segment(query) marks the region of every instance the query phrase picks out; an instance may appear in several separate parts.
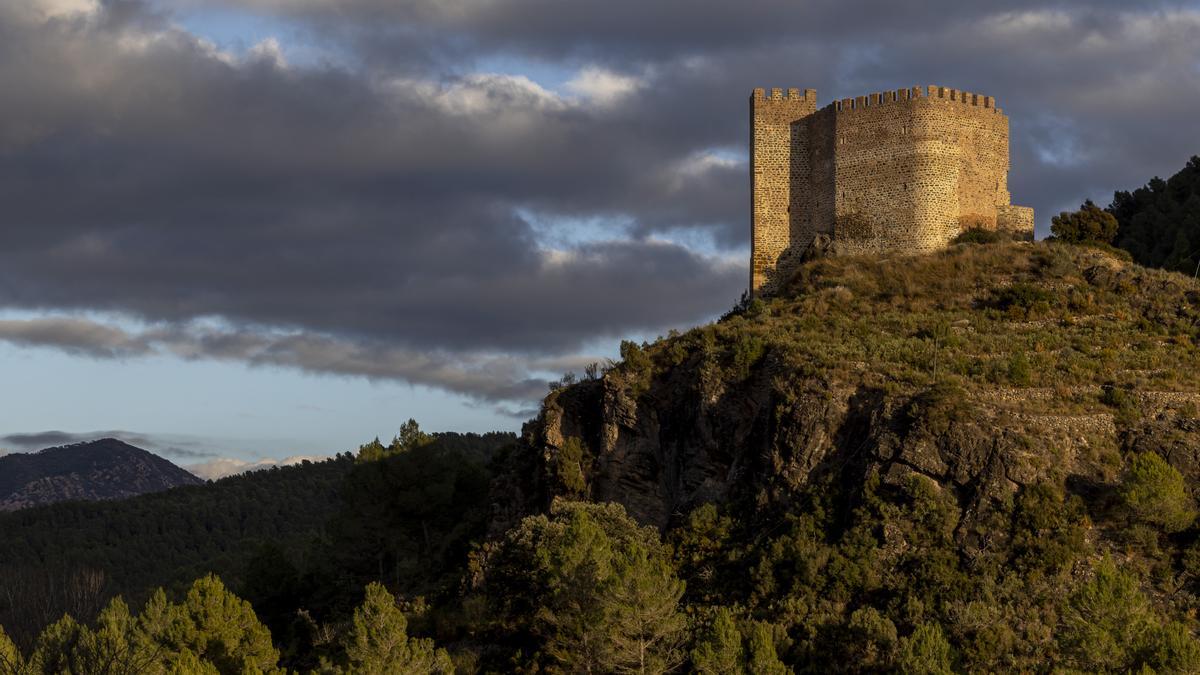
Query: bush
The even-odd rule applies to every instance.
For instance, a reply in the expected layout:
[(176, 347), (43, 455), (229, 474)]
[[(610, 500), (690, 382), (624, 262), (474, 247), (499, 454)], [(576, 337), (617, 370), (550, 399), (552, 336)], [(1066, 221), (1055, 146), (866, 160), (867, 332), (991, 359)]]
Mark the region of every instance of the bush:
[(766, 354), (766, 344), (760, 337), (742, 333), (733, 345), (732, 360), (733, 369), (738, 376), (743, 379), (749, 375), (752, 367)]
[(1052, 232), (1057, 239), (1069, 243), (1094, 243), (1111, 244), (1117, 234), (1118, 222), (1114, 216), (1088, 200), (1076, 212), (1063, 212), (1052, 218)]
[(1079, 585), (1069, 598), (1067, 611), (1064, 617), (1065, 629), (1059, 636), (1067, 653), (1079, 668), (1088, 672), (1109, 671), (1124, 671), (1132, 667), (1136, 651), (1143, 644), (1153, 622), (1149, 601), (1141, 591), (1137, 577), (1119, 568), (1111, 558), (1105, 558), (1097, 564), (1092, 577)]
[(644, 345), (640, 345), (635, 342), (628, 340), (622, 340), (619, 349), (620, 357), (626, 366), (634, 373), (641, 374), (650, 370), (652, 363)]
[(979, 228), (970, 228), (961, 232), (953, 241), (953, 243), (960, 244), (990, 244), (999, 242), (1008, 239), (1004, 234), (998, 231)]
[(1010, 357), (1008, 365), (1008, 378), (1010, 383), (1016, 386), (1022, 387), (1030, 385), (1032, 380), (1032, 370), (1029, 362), (1024, 352), (1015, 352)]
[(1144, 452), (1133, 456), (1130, 467), (1123, 477), (1120, 492), (1124, 504), (1134, 519), (1160, 528), (1169, 533), (1177, 532), (1187, 528), (1195, 518), (1196, 514), (1193, 501), (1188, 493), (1183, 476), (1154, 452)]
[(995, 305), (998, 309), (1011, 313), (1022, 311), (1027, 316), (1031, 314), (1048, 310), (1052, 296), (1048, 291), (1037, 285), (1024, 282), (1018, 282), (994, 292)]

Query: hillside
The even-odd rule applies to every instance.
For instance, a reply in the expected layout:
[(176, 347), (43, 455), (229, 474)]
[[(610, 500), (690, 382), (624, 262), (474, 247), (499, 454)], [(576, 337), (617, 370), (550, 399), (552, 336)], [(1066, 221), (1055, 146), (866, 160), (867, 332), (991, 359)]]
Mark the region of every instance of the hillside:
[[(81, 577), (54, 577), (48, 587), (72, 592), (95, 576), (123, 579), (140, 621), (152, 626), (163, 605), (138, 606), (150, 582), (174, 586), (213, 569), (252, 604), (257, 617), (279, 653), (254, 651), (198, 628), (195, 645), (237, 657), (219, 672), (278, 664), (298, 672), (328, 672), (322, 662), (364, 671), (375, 657), (422, 672), (516, 672), (784, 673), (789, 672), (1200, 672), (1200, 533), (1195, 492), (1200, 478), (1200, 283), (1184, 275), (1139, 267), (1117, 252), (1060, 243), (960, 244), (925, 256), (838, 257), (809, 261), (778, 296), (739, 307), (716, 323), (640, 345), (624, 342), (621, 361), (580, 381), (564, 377), (520, 436), (425, 434), (410, 420), (391, 443), (371, 442), (331, 465), (329, 480), (311, 490), (276, 490), (245, 476), (221, 494), (221, 482), (118, 502), (56, 505), (0, 516), (0, 539), (24, 543), (0, 554), (0, 579), (32, 579), (60, 556), (80, 563)], [(55, 625), (33, 639), (54, 615), (31, 612), (47, 603), (8, 598), (17, 644), (35, 660), (55, 646)], [(200, 579), (174, 611), (201, 613), (205, 593), (225, 593), (213, 579)], [(370, 639), (360, 633), (366, 615), (390, 617)], [(168, 634), (143, 647), (150, 653), (182, 649)], [(373, 653), (369, 645), (404, 645), (406, 657)], [(71, 610), (87, 621), (95, 606)]]
[(1104, 570), (1105, 555), (1136, 575), (1139, 613), (1153, 605), (1160, 621), (1186, 621), (1188, 636), (1198, 627), (1191, 617), (1200, 570), (1192, 494), (1200, 479), (1200, 283), (1181, 275), (1147, 269), (1095, 249), (1045, 243), (962, 245), (928, 256), (845, 257), (806, 262), (786, 291), (707, 326), (644, 345), (624, 344), (621, 363), (606, 374), (553, 392), (492, 486), (497, 535), (560, 498), (618, 502), (639, 522), (656, 526), (671, 543), (690, 607), (738, 606), (744, 618), (770, 622), (785, 662), (819, 671), (863, 659), (862, 670), (893, 668), (900, 639), (928, 624), (947, 636), (957, 663), (965, 669), (1039, 669), (1052, 662), (1088, 670), (1149, 664), (1143, 646), (1123, 645), (1108, 660), (1090, 661), (1074, 620), (1070, 594)]
[[(327, 461), (250, 472), (199, 485), (117, 501), (60, 503), (0, 514), (0, 623), (22, 646), (28, 646), (44, 626), (67, 613), (88, 621), (111, 598), (120, 594), (133, 605), (143, 602), (155, 586), (179, 587), (211, 571), (254, 600), (260, 617), (291, 625), (298, 605), (315, 611), (341, 603), (387, 567), (389, 583), (428, 589), (440, 573), (438, 559), (452, 549), (460, 565), (467, 543), (486, 526), (487, 474), (482, 468), (497, 447), (514, 441), (513, 434), (421, 434), (412, 425), (421, 447), (400, 453), (398, 440), (386, 447), (376, 440), (361, 447), (357, 461), (349, 452)], [(421, 532), (420, 542), (414, 541), (413, 528)], [(307, 579), (302, 585), (297, 577), (302, 570)]]
[(947, 252), (922, 257), (838, 258), (809, 263), (787, 292), (713, 324), (645, 346), (625, 345), (623, 363), (603, 378), (560, 390), (547, 398), (541, 417), (524, 430), (529, 455), (511, 458), (536, 465), (509, 472), (528, 500), (520, 505), (504, 500), (505, 485), (497, 497), (517, 514), (545, 506), (552, 494), (623, 503), (640, 520), (664, 528), (703, 502), (787, 503), (789, 495), (833, 470), (839, 483), (859, 484), (873, 476), (891, 483), (917, 473), (951, 485), (975, 522), (1027, 484), (1070, 477), (1074, 485), (1102, 486), (1115, 480), (1125, 450), (1157, 449), (1190, 479), (1200, 478), (1196, 413), (1200, 390), (1196, 342), (1200, 317), (1200, 283), (1176, 274), (1146, 269), (1096, 250), (1057, 244), (961, 245)]
[(0, 456), (0, 512), (68, 500), (103, 500), (124, 498), (187, 485), (199, 485), (202, 480), (158, 456), (115, 439), (110, 438), (43, 450), (35, 453), (19, 453)]
[(267, 542), (276, 542), (288, 549), (300, 548), (317, 535), (336, 507), (338, 486), (353, 464), (348, 456), (332, 460), (253, 472), (209, 483), (115, 501), (58, 503), (0, 515), (0, 577), (0, 625), (24, 641), (65, 612), (88, 618), (113, 595), (120, 595), (139, 603), (155, 586), (180, 584), (211, 570), (235, 580), (251, 556)]

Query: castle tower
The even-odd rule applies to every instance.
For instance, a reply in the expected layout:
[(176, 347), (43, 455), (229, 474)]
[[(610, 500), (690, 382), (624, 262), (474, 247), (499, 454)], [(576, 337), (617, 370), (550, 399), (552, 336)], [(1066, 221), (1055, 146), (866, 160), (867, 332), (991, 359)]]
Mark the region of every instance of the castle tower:
[(1007, 183), (1009, 165), (1008, 121), (992, 98), (940, 87), (895, 90), (834, 102), (817, 111), (814, 90), (765, 93), (757, 88), (751, 97), (751, 155), (752, 231), (751, 292), (768, 294), (791, 275), (805, 254), (815, 247), (834, 254), (929, 251), (944, 248), (964, 229), (1006, 230), (1031, 238), (1034, 231), (1032, 209), (1011, 206)]

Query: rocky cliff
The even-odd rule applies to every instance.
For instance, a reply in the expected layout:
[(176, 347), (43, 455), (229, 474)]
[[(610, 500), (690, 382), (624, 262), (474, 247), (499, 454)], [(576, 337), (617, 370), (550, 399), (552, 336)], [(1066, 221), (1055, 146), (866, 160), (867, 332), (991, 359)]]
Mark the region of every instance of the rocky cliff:
[(621, 362), (604, 374), (550, 393), (537, 419), (526, 425), (520, 447), (509, 455), (493, 491), (497, 532), (523, 514), (543, 510), (557, 496), (620, 502), (640, 521), (667, 529), (703, 502), (733, 505), (744, 512), (789, 510), (791, 500), (813, 485), (828, 485), (852, 501), (866, 484), (900, 484), (913, 475), (926, 476), (951, 493), (961, 509), (954, 537), (967, 549), (982, 548), (1005, 531), (987, 525), (1024, 486), (1050, 481), (1078, 494), (1101, 498), (1112, 491), (1126, 453), (1156, 451), (1192, 481), (1200, 478), (1200, 373), (1196, 342), (1200, 327), (1200, 284), (1184, 276), (1141, 268), (1107, 252), (1043, 243), (963, 245), (929, 256), (827, 259), (808, 263), (780, 297), (743, 308), (718, 322), (645, 345), (624, 345)]

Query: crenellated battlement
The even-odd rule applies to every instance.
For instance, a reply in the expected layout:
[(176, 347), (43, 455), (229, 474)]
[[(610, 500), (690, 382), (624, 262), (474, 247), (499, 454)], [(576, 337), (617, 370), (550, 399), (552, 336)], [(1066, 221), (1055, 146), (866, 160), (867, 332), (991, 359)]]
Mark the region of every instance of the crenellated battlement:
[(977, 228), (1011, 231), (1025, 237), (1033, 237), (1032, 210), (1011, 205), (1006, 181), (1009, 167), (1008, 120), (991, 96), (940, 86), (916, 86), (837, 100), (818, 110), (815, 89), (755, 88), (750, 97), (752, 225), (751, 291), (768, 294), (791, 275), (801, 260), (815, 251), (839, 254), (930, 251), (945, 247), (964, 229)]
[(816, 97), (816, 89), (809, 89), (789, 88), (785, 90), (781, 88), (772, 88), (769, 91), (763, 88), (754, 88), (751, 99), (757, 102), (788, 101), (803, 101), (815, 103)]
[(892, 91), (878, 92), (853, 98), (845, 98), (831, 103), (825, 107), (839, 112), (850, 111), (892, 104), (901, 104), (924, 100), (941, 100), (959, 103), (963, 105), (987, 109), (998, 114), (1003, 112), (996, 105), (994, 97), (967, 92), (951, 88), (930, 85), (925, 87), (916, 86)]

